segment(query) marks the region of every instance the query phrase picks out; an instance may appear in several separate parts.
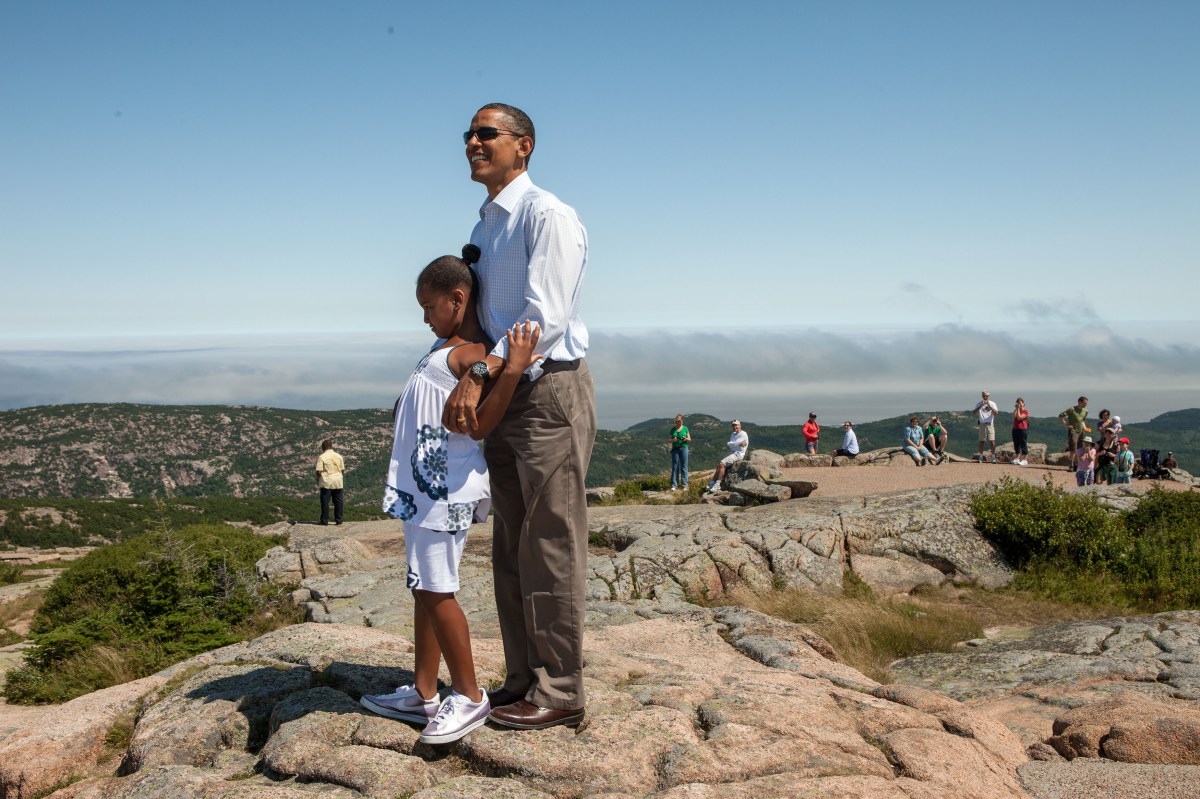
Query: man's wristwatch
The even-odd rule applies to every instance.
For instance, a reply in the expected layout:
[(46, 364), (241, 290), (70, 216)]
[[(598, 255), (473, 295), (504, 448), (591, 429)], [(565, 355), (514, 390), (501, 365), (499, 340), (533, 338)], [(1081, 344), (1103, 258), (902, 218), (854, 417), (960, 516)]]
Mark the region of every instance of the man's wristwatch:
[(472, 364), (469, 369), (470, 374), (474, 377), (480, 378), (483, 382), (487, 382), (490, 378), (490, 369), (485, 361), (480, 360)]

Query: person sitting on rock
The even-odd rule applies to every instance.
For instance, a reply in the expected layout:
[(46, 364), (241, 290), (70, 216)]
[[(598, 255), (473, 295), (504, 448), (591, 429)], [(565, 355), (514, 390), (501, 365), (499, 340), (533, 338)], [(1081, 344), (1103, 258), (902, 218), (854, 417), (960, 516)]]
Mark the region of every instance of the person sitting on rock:
[(855, 457), (859, 454), (859, 447), (856, 435), (851, 422), (847, 420), (843, 423), (844, 435), (842, 445), (834, 453), (835, 456)]
[(1173, 469), (1179, 469), (1179, 465), (1172, 452), (1169, 451), (1160, 463), (1160, 468), (1168, 470)]
[(945, 427), (941, 425), (939, 417), (935, 415), (930, 417), (924, 428), (924, 445), (941, 460), (945, 457), (945, 448), (948, 441), (948, 432)]
[(910, 418), (908, 427), (905, 432), (903, 451), (912, 457), (917, 466), (933, 465), (939, 462), (936, 458), (924, 445), (924, 434), (919, 422), (919, 418), (915, 416)]
[(729, 454), (718, 463), (713, 479), (707, 485), (708, 491), (714, 491), (719, 488), (725, 472), (728, 467), (744, 459), (748, 448), (748, 435), (742, 430), (740, 421), (735, 419), (731, 423), (731, 433), (727, 443)]

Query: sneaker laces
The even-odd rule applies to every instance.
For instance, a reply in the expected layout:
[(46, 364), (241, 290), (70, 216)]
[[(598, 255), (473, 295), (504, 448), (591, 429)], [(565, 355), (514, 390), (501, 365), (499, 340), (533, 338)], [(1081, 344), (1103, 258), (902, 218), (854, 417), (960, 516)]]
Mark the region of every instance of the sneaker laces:
[(472, 703), (466, 695), (455, 693), (451, 693), (449, 697), (442, 703), (433, 719), (434, 723), (438, 723), (443, 722), (454, 715), (463, 705)]

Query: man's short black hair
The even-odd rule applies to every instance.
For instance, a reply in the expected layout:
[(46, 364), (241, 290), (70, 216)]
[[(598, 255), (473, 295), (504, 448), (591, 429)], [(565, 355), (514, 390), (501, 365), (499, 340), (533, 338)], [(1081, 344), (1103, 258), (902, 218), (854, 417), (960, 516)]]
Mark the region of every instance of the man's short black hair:
[(330, 449), (333, 447), (332, 441), (330, 439), (326, 439), (322, 441), (321, 447), (323, 451)]
[[(489, 110), (499, 111), (505, 118), (508, 129), (517, 134), (531, 138), (531, 142), (536, 146), (536, 137), (534, 124), (527, 114), (520, 109), (504, 103), (490, 103), (481, 107), (478, 111)], [(526, 157), (526, 168), (531, 158), (533, 146), (530, 155)]]

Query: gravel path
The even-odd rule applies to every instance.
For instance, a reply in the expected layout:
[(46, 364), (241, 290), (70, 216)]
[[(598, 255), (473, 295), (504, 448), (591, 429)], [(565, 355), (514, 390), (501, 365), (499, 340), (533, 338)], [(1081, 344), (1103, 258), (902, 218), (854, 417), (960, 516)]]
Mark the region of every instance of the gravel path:
[(1018, 774), (1024, 787), (1033, 799), (1175, 799), (1200, 799), (1200, 766), (1178, 766), (1122, 763), (1098, 759), (1081, 758), (1068, 762), (1029, 762), (1019, 767)]

